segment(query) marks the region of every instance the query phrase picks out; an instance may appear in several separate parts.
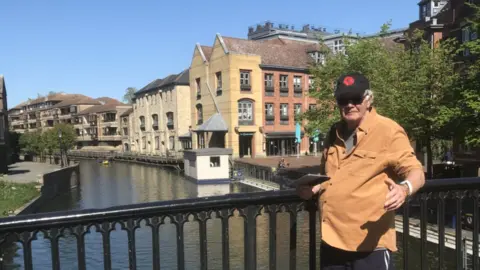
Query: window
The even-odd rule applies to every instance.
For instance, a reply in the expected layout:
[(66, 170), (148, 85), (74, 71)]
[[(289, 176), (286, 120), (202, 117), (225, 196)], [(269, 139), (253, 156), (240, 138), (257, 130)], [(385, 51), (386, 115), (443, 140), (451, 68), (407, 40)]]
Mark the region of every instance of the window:
[(139, 117), (140, 121), (140, 128), (141, 130), (145, 130), (145, 117), (143, 116), (141, 116)]
[(212, 156), (211, 158), (210, 156), (210, 167), (220, 167), (220, 157), (216, 156)]
[(273, 96), (274, 92), (274, 75), (272, 74), (265, 74), (265, 88), (266, 96)]
[(283, 124), (288, 124), (288, 118), (289, 120), (288, 113), (288, 104), (282, 103), (284, 104), (280, 104), (280, 123)]
[(312, 111), (316, 109), (316, 104), (309, 104), (309, 110)]
[(197, 132), (198, 142), (198, 148), (200, 149), (205, 148), (205, 137), (203, 132), (199, 132), (198, 134)]
[(281, 90), (283, 89), (287, 89), (288, 92), (288, 75), (280, 75), (280, 86)]
[(168, 112), (166, 113), (167, 121), (167, 126), (169, 129), (173, 129), (174, 127), (174, 116), (173, 112)]
[(158, 116), (157, 114), (153, 114), (152, 117), (152, 123), (153, 121), (152, 127), (154, 130), (158, 130)]
[(222, 90), (222, 76), (221, 72), (217, 72), (216, 75), (217, 91)]
[[(462, 43), (466, 43), (473, 39), (472, 38), (471, 34), (470, 27), (466, 26), (468, 27), (463, 28), (462, 31)], [(466, 56), (470, 55), (469, 49), (467, 48), (465, 48), (463, 52), (463, 55)], [(475, 37), (476, 39), (476, 35), (475, 33)]]
[(175, 148), (175, 138), (174, 136), (170, 136), (169, 139), (169, 150), (174, 150)]
[(314, 79), (311, 77), (309, 77), (309, 89), (311, 89), (313, 87), (314, 83)]
[(334, 43), (334, 53), (343, 52), (344, 52), (344, 47), (343, 40), (339, 39), (341, 40), (335, 40)]
[(142, 137), (142, 149), (146, 149), (146, 137), (144, 137), (146, 136)]
[(155, 136), (155, 149), (158, 150), (159, 150), (160, 146), (159, 136)]
[(302, 112), (302, 108), (301, 104), (294, 104), (294, 112), (296, 116), (300, 115)]
[(302, 95), (302, 81), (300, 76), (294, 76), (294, 96), (297, 97), (301, 97)]
[(240, 84), (241, 90), (249, 90), (251, 89), (250, 80), (250, 71), (240, 71)]
[(249, 100), (241, 100), (239, 101), (238, 102), (238, 113), (239, 125), (253, 125), (253, 101)]
[(201, 125), (203, 122), (203, 109), (201, 104), (197, 104), (196, 106), (197, 112), (197, 125)]
[(311, 52), (310, 55), (313, 59), (315, 63), (320, 64), (325, 64), (325, 54), (321, 53), (323, 52), (316, 51), (315, 52)]
[(198, 100), (201, 96), (201, 80), (202, 79), (198, 78), (196, 80), (196, 90), (197, 98)]
[(274, 104), (272, 103), (266, 103), (265, 106), (265, 116), (266, 124), (269, 125), (273, 125), (274, 123)]

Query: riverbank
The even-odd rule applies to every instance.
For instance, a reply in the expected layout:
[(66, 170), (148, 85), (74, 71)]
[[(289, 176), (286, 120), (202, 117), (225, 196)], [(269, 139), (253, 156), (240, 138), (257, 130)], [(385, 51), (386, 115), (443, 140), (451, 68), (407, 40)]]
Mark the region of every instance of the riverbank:
[(15, 210), (23, 206), (28, 203), (32, 200), (40, 195), (40, 190), (38, 184), (34, 182), (28, 183), (16, 183), (4, 180), (2, 179), (5, 177), (0, 177), (0, 217), (4, 217), (14, 213)]

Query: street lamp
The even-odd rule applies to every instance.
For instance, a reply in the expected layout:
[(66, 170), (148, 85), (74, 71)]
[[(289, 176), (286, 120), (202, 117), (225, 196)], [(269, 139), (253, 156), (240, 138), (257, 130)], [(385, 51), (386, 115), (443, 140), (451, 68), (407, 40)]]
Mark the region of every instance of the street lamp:
[(61, 140), (62, 136), (62, 132), (59, 128), (58, 133), (59, 142), (60, 158), (60, 164), (63, 169), (64, 166), (63, 158), (62, 145)]

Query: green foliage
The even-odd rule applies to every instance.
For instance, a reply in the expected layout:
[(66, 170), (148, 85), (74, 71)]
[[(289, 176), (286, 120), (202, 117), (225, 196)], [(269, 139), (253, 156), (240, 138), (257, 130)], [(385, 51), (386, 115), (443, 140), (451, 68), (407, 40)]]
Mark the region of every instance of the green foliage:
[[(69, 124), (57, 124), (52, 128), (47, 130), (42, 133), (41, 131), (29, 132), (24, 133), (20, 136), (19, 143), (26, 153), (35, 154), (41, 156), (44, 154), (52, 154), (55, 150), (59, 150), (60, 146), (64, 149), (70, 149), (75, 146), (76, 138), (76, 133), (73, 126)], [(61, 130), (61, 139), (59, 136)]]
[(40, 194), (36, 187), (36, 183), (21, 184), (17, 184), (6, 181), (0, 176), (0, 217), (6, 216), (11, 212), (22, 206), (27, 203), (34, 198)]
[(133, 103), (134, 95), (137, 90), (135, 87), (128, 87), (125, 91), (125, 93), (123, 97), (123, 101), (128, 104), (132, 104)]

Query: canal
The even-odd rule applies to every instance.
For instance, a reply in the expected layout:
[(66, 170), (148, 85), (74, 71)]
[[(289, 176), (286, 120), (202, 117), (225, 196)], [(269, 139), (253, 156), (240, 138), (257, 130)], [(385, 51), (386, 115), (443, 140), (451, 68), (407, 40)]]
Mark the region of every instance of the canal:
[[(232, 184), (199, 186), (187, 180), (180, 173), (151, 166), (114, 162), (108, 166), (103, 166), (93, 161), (82, 161), (80, 165), (81, 177), (81, 186), (67, 194), (58, 197), (42, 208), (40, 212), (46, 212), (82, 209), (100, 208), (146, 202), (161, 201), (245, 192), (256, 192), (261, 190), (238, 183)], [(167, 221), (160, 229), (160, 263), (162, 269), (177, 269), (176, 246), (176, 230), (174, 224)], [(236, 213), (231, 219), (229, 226), (230, 256), (230, 269), (243, 269), (244, 254), (243, 241), (243, 219)], [(280, 213), (277, 217), (277, 269), (289, 269), (289, 245), (290, 217), (289, 213)], [(222, 248), (220, 219), (215, 218), (207, 222), (208, 269), (221, 269), (221, 260)], [(136, 252), (138, 269), (152, 269), (152, 231), (143, 221), (141, 227), (136, 230)], [(111, 234), (112, 269), (128, 269), (128, 255), (127, 234), (118, 224)], [(186, 269), (200, 269), (199, 259), (198, 222), (187, 222), (185, 226), (185, 259)], [(103, 269), (102, 236), (92, 228), (85, 238), (87, 269)], [(262, 215), (257, 218), (257, 269), (269, 269), (268, 263), (269, 247), (268, 234), (268, 215)], [(303, 212), (298, 214), (297, 225), (297, 269), (307, 269), (308, 253), (308, 214)], [(43, 238), (43, 232), (38, 232), (36, 240), (32, 241), (34, 269), (52, 269), (49, 239)], [(60, 239), (60, 269), (78, 269), (76, 243), (75, 237), (66, 232), (66, 236)], [(19, 243), (16, 249), (8, 252), (5, 259), (6, 269), (23, 269), (23, 253)], [(409, 269), (420, 269), (420, 239), (409, 238)], [(438, 259), (438, 251), (436, 245), (428, 243), (428, 263), (433, 269)], [(447, 247), (445, 251), (446, 262), (445, 269), (454, 269), (455, 253)], [(403, 268), (402, 257), (402, 234), (397, 234), (399, 251), (395, 256), (397, 269)]]

